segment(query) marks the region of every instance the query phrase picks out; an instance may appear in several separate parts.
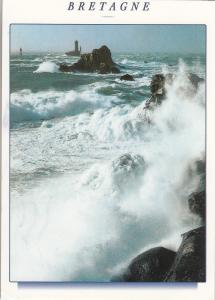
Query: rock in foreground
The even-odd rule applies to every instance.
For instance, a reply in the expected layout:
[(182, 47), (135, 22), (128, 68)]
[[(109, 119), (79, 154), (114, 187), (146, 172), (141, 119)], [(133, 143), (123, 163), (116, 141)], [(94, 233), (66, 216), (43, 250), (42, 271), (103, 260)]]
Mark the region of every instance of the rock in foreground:
[(176, 257), (172, 266), (166, 277), (165, 281), (178, 282), (205, 282), (206, 278), (206, 274), (205, 247), (205, 227), (201, 227), (190, 231), (182, 235), (183, 239), (178, 251), (177, 252)]
[(182, 235), (183, 239), (181, 244), (177, 252), (161, 247), (153, 248), (139, 255), (131, 261), (125, 272), (121, 275), (116, 276), (112, 278), (112, 281), (133, 282), (205, 282), (206, 276), (206, 246), (205, 242), (206, 236), (205, 227), (203, 226), (185, 233)]
[(123, 281), (134, 282), (158, 282), (163, 281), (174, 260), (175, 256), (175, 252), (162, 247), (157, 247), (149, 250), (141, 254), (134, 259), (129, 266), (127, 270), (123, 276)]
[(92, 50), (92, 53), (83, 54), (79, 60), (75, 63), (74, 64), (69, 66), (65, 64), (60, 64), (60, 66), (59, 70), (63, 72), (97, 72), (101, 74), (114, 73), (120, 73), (120, 71), (117, 67), (115, 63), (113, 62), (110, 49), (106, 46), (102, 46), (101, 48)]

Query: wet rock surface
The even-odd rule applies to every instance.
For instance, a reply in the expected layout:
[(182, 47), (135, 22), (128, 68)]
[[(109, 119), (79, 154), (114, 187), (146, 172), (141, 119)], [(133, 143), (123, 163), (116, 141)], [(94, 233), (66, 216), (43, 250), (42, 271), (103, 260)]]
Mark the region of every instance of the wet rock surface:
[(175, 256), (175, 252), (162, 247), (157, 247), (149, 250), (137, 256), (131, 263), (126, 271), (122, 277), (123, 281), (134, 282), (142, 282), (140, 281), (149, 282), (156, 282), (163, 281), (174, 260)]
[(181, 244), (178, 250), (173, 264), (164, 281), (183, 282), (205, 282), (206, 278), (205, 245), (205, 226), (192, 230), (182, 235), (183, 239)]
[(205, 282), (206, 278), (206, 259), (205, 240), (206, 236), (205, 227), (203, 226), (182, 234), (182, 242), (177, 252), (161, 247), (152, 248), (133, 259), (123, 274), (113, 277), (111, 281), (136, 282)]
[(133, 76), (129, 74), (126, 74), (122, 76), (121, 75), (120, 80), (129, 81), (134, 81), (134, 80)]
[(161, 94), (159, 95), (165, 94), (165, 76), (162, 74), (157, 74), (153, 76), (152, 79), (150, 86), (150, 88), (152, 95), (154, 95)]
[[(166, 85), (168, 84), (172, 84), (175, 78), (175, 75), (171, 73), (167, 74), (155, 74), (152, 78), (150, 85), (151, 97), (148, 102), (149, 103), (161, 104), (161, 102), (165, 99), (166, 95)], [(204, 79), (192, 73), (188, 73), (187, 76), (187, 80), (189, 80), (193, 88), (192, 91), (194, 93), (196, 92), (198, 87), (200, 83), (204, 82)]]

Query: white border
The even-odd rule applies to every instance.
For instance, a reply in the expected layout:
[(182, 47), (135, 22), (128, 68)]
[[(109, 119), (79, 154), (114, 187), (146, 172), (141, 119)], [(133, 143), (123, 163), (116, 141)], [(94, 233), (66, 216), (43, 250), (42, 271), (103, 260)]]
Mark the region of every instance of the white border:
[[(2, 90), (2, 186), (2, 223), (1, 278), (2, 299), (45, 299), (73, 299), (77, 300), (82, 299), (118, 299), (129, 300), (133, 299), (137, 300), (142, 299), (151, 300), (179, 300), (183, 299), (194, 300), (214, 300), (214, 236), (215, 186), (213, 183), (213, 174), (215, 162), (215, 149), (213, 123), (215, 108), (214, 90), (215, 72), (215, 2), (211, 1), (151, 1), (149, 12), (136, 12), (133, 14), (130, 12), (115, 12), (111, 18), (103, 18), (101, 12), (67, 12), (68, 0), (5, 0), (3, 4), (3, 23)], [(113, 286), (89, 287), (83, 286), (57, 288), (55, 284), (40, 288), (18, 288), (17, 283), (9, 283), (9, 251), (8, 247), (9, 243), (9, 171), (9, 56), (9, 25), (12, 23), (41, 23), (48, 24), (52, 23), (69, 24), (118, 24), (207, 24), (207, 282), (199, 284), (197, 288), (190, 288), (175, 284), (171, 286), (165, 284), (157, 286), (153, 285), (130, 287), (126, 285), (118, 286)]]

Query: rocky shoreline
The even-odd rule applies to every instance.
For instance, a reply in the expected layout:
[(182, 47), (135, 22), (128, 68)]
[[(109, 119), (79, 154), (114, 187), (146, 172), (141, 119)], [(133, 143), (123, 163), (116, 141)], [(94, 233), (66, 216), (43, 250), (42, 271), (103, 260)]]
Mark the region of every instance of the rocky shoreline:
[(205, 282), (206, 278), (205, 259), (206, 261), (205, 240), (205, 226), (200, 227), (182, 234), (182, 241), (177, 253), (171, 250), (163, 247), (156, 247), (143, 252), (133, 259), (123, 274), (112, 278), (111, 282), (184, 282)]
[(205, 219), (206, 212), (206, 204), (205, 181), (201, 179), (205, 178), (205, 161), (202, 160), (197, 162), (193, 165), (201, 166), (197, 171), (200, 179), (200, 183), (196, 192), (193, 193), (187, 197), (187, 204), (190, 212), (199, 216), (202, 226), (189, 231), (182, 234), (182, 241), (177, 251), (176, 252), (161, 246), (159, 247), (152, 248), (140, 254), (132, 260), (122, 274), (115, 276), (110, 280), (113, 282), (206, 282), (206, 217)]
[[(189, 231), (182, 234), (182, 241), (176, 253), (170, 249), (162, 247), (158, 247), (150, 249), (140, 254), (132, 260), (126, 269), (123, 273), (111, 279), (114, 283), (118, 281), (125, 282), (206, 282), (206, 183), (206, 168), (205, 159), (201, 159), (191, 164), (187, 171), (189, 177), (194, 173), (198, 175), (199, 179), (199, 185), (195, 192), (187, 196), (187, 205), (190, 212), (198, 216), (201, 220), (202, 226)], [(157, 105), (164, 101), (166, 96), (166, 92), (165, 83), (174, 80), (174, 74), (169, 74), (165, 76), (162, 74), (157, 74), (153, 76), (151, 83), (151, 96), (146, 104), (145, 109), (148, 110), (153, 109)], [(199, 84), (203, 80), (194, 74), (188, 74), (188, 78), (194, 88), (194, 92), (196, 91)]]
[(205, 160), (201, 159), (191, 164), (187, 171), (187, 172), (191, 177), (193, 172), (197, 173), (199, 181), (198, 187), (196, 191), (187, 196), (187, 206), (190, 212), (198, 216), (201, 220), (202, 226), (189, 231), (182, 234), (182, 241), (177, 251), (177, 252), (171, 250), (160, 246), (160, 247), (153, 248), (141, 253), (131, 261), (123, 273), (116, 276), (111, 279), (112, 282), (206, 282), (206, 187), (205, 183), (206, 169)]
[[(206, 171), (205, 158), (194, 163), (188, 171), (191, 177), (194, 168), (199, 177), (199, 185), (197, 190), (191, 194), (187, 196), (187, 205), (190, 213), (200, 216), (202, 226), (189, 231), (182, 234), (182, 242), (177, 252), (171, 250), (163, 247), (158, 247), (150, 249), (140, 254), (131, 261), (124, 272), (111, 279), (112, 282), (201, 282), (205, 282), (206, 278), (206, 229), (205, 225), (206, 221), (206, 189), (205, 185)], [(102, 46), (100, 49), (95, 49), (90, 53), (81, 55), (80, 59), (72, 65), (60, 64), (59, 70), (63, 72), (96, 72), (100, 74), (120, 73), (120, 69), (112, 60), (110, 49), (106, 46)], [(150, 86), (151, 95), (145, 104), (144, 110), (149, 111), (162, 103), (166, 97), (166, 85), (172, 84), (175, 78), (173, 74), (155, 74), (152, 78)], [(188, 93), (196, 93), (200, 83), (205, 80), (192, 73), (187, 73), (187, 80), (191, 83), (192, 89)], [(119, 78), (123, 81), (134, 81), (133, 75), (125, 74)]]

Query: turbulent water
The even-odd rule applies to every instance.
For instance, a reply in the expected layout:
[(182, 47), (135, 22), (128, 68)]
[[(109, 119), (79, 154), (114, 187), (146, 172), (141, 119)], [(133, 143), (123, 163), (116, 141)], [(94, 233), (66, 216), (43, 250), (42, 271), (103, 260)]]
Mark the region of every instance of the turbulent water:
[[(11, 208), (10, 217), (11, 223), (10, 242), (11, 280), (23, 281), (109, 281), (111, 277), (121, 272), (135, 255), (153, 246), (162, 245), (176, 250), (180, 242), (180, 234), (199, 225), (200, 220), (188, 211), (187, 197), (198, 185), (198, 175), (188, 176), (187, 170), (194, 161), (203, 157), (205, 148), (205, 88), (203, 82), (196, 93), (192, 93), (192, 88), (187, 77), (188, 71), (205, 78), (205, 58), (200, 55), (137, 54), (114, 54), (113, 59), (119, 66), (122, 73), (130, 73), (136, 80), (132, 82), (120, 81), (120, 74), (105, 75), (78, 73), (62, 73), (58, 71), (58, 64), (62, 62), (71, 63), (78, 60), (61, 54), (40, 54), (23, 55), (23, 57), (11, 55), (10, 142), (10, 176)], [(167, 99), (146, 117), (143, 108), (150, 95), (150, 84), (152, 76), (160, 72), (176, 74), (176, 78), (172, 85), (167, 87)]]

